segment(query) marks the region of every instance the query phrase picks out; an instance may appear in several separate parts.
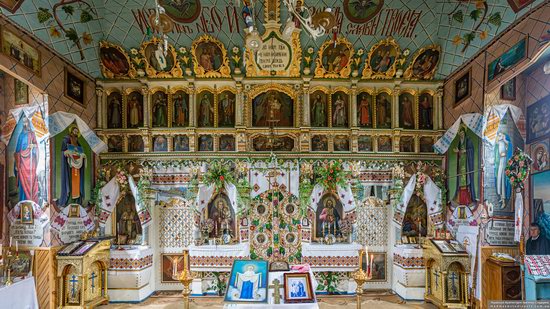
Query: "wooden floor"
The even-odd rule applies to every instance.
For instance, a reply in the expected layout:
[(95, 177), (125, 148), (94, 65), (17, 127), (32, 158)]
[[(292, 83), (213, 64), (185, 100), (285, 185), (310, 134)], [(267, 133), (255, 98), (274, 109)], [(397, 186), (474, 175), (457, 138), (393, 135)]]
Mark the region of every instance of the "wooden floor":
[[(400, 297), (389, 292), (379, 292), (375, 293), (368, 293), (363, 297), (362, 308), (387, 309), (399, 309), (403, 308), (426, 309), (432, 309), (437, 307), (421, 302), (405, 302)], [(126, 304), (116, 303), (98, 307), (104, 309), (148, 308), (155, 309), (179, 309), (183, 308), (183, 301), (179, 293), (169, 292), (160, 292), (139, 304)], [(317, 297), (319, 305), (321, 309), (334, 309), (338, 308), (345, 309), (356, 309), (356, 298), (353, 296), (321, 296)], [(223, 308), (223, 297), (199, 297), (197, 298), (192, 298), (191, 308), (205, 308), (214, 309)]]

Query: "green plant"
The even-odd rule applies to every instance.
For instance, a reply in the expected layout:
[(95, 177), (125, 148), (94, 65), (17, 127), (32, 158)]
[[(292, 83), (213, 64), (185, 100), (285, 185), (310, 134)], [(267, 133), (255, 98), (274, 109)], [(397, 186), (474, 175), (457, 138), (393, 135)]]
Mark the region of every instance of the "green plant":
[(334, 272), (328, 271), (330, 272), (325, 272), (319, 273), (319, 275), (321, 279), (318, 285), (317, 290), (320, 291), (325, 291), (329, 294), (334, 294), (338, 292), (337, 288), (339, 279), (337, 274)]
[(215, 276), (215, 280), (212, 286), (211, 287), (212, 290), (216, 291), (219, 295), (223, 295), (227, 287), (227, 284), (228, 278), (225, 273), (221, 272), (213, 272), (214, 276)]
[[(468, 31), (462, 35), (457, 34), (453, 39), (453, 44), (456, 45), (463, 44), (462, 53), (466, 50), (473, 40), (478, 36), (481, 40), (485, 40), (488, 36), (488, 29), (481, 29), (482, 24), (490, 28), (492, 26), (499, 27), (502, 22), (502, 16), (500, 12), (495, 12), (488, 16), (488, 10), (489, 8), (486, 0), (477, 0), (475, 1), (456, 1), (458, 2), (455, 8), (448, 14), (451, 22), (453, 21), (463, 25), (467, 17), (468, 18), (473, 21), (474, 25), (471, 31)], [(470, 6), (470, 2), (476, 5), (468, 14)]]
[[(91, 34), (87, 32), (84, 32), (80, 35), (75, 28), (68, 28), (65, 23), (68, 23), (72, 25), (79, 23), (83, 24), (92, 21), (97, 17), (97, 13), (93, 7), (85, 0), (61, 0), (54, 4), (51, 10), (43, 7), (38, 8), (37, 17), (38, 22), (43, 24), (48, 23), (50, 27), (50, 34), (54, 37), (60, 37), (60, 32), (58, 29), (65, 33), (65, 37), (74, 43), (79, 50), (81, 56), (81, 60), (85, 59), (81, 42), (87, 45), (91, 44), (93, 40)], [(59, 17), (58, 12), (59, 9), (65, 13), (65, 17), (64, 21)], [(80, 14), (77, 18), (73, 18), (76, 12), (80, 12)], [(52, 17), (55, 22), (57, 26), (53, 24)]]
[(334, 190), (339, 186), (342, 187), (346, 186), (348, 177), (352, 174), (348, 171), (344, 170), (344, 168), (341, 161), (331, 161), (317, 168), (315, 178), (315, 183), (322, 185), (325, 189)]
[(203, 182), (207, 185), (213, 184), (218, 191), (224, 188), (225, 182), (232, 183), (236, 183), (232, 172), (227, 168), (228, 164), (223, 161), (215, 161), (211, 163), (208, 172), (204, 176)]

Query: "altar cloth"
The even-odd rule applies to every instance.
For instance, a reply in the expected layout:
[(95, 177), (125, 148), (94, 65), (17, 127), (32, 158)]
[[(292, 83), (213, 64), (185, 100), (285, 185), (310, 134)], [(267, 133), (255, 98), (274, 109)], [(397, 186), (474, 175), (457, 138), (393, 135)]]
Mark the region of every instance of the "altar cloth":
[(310, 264), (314, 268), (335, 268), (341, 271), (354, 269), (358, 267), (358, 250), (362, 247), (358, 244), (334, 244), (330, 245), (318, 244), (314, 244), (302, 243), (302, 262)]
[(249, 243), (239, 243), (241, 244), (229, 245), (206, 245), (198, 246), (192, 245), (189, 247), (190, 263), (192, 268), (209, 267), (222, 268), (231, 267), (235, 259), (249, 259), (250, 255), (250, 248)]
[(4, 286), (0, 287), (0, 308), (7, 309), (37, 309), (39, 308), (37, 300), (37, 296), (35, 286), (35, 282), (34, 277), (29, 277), (31, 278), (24, 279), (15, 283), (10, 286)]
[(543, 276), (548, 277), (550, 274), (550, 256), (546, 255), (525, 255), (525, 264), (530, 274), (534, 276)]

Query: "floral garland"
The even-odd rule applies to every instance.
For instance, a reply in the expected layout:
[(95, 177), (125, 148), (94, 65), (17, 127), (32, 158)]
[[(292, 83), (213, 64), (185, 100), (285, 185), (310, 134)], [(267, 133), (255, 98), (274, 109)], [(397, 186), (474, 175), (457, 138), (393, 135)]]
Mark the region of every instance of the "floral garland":
[(524, 185), (524, 182), (527, 178), (529, 174), (530, 169), (530, 165), (532, 161), (531, 158), (522, 151), (520, 149), (516, 149), (514, 155), (508, 160), (505, 172), (512, 186), (515, 188), (523, 189)]
[(207, 173), (205, 173), (203, 180), (204, 184), (208, 185), (208, 186), (213, 184), (215, 186), (216, 190), (220, 190), (224, 188), (226, 182), (231, 183), (235, 183), (235, 180), (233, 174), (227, 167), (228, 164), (222, 161), (216, 161), (210, 165), (210, 167)]
[(337, 188), (338, 186), (342, 187), (346, 186), (348, 179), (351, 173), (345, 170), (342, 164), (342, 161), (331, 161), (326, 164), (318, 168), (315, 172), (315, 183), (320, 184), (323, 188), (333, 190)]

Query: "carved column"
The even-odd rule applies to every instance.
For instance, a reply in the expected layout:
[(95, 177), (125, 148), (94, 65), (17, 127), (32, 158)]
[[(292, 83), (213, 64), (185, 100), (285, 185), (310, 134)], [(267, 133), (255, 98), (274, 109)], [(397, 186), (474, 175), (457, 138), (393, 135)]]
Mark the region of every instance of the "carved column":
[(141, 90), (143, 97), (143, 126), (149, 128), (151, 127), (150, 106), (151, 102), (151, 95), (148, 86), (143, 86)]
[(244, 126), (244, 99), (243, 86), (241, 82), (237, 82), (236, 85), (237, 90), (236, 99), (236, 106), (235, 112), (236, 122), (235, 122), (237, 127), (242, 126)]
[(107, 113), (104, 111), (108, 110), (106, 108), (106, 99), (104, 96), (104, 89), (101, 87), (96, 87), (95, 92), (96, 90), (96, 125), (98, 129), (102, 129), (107, 127), (106, 125), (107, 121), (106, 118)]
[(190, 83), (189, 86), (189, 127), (196, 127), (196, 89), (194, 85)]
[(399, 97), (400, 87), (396, 86), (393, 90), (392, 97), (392, 128), (396, 128), (399, 127)]
[(353, 83), (351, 90), (351, 101), (350, 99), (351, 105), (351, 109), (350, 107), (351, 115), (351, 127), (353, 128), (357, 127), (357, 85)]
[(434, 100), (434, 108), (432, 113), (434, 130), (438, 130), (443, 129), (443, 97), (443, 90), (441, 87), (437, 89), (436, 94)]
[(310, 87), (309, 83), (304, 83), (303, 88), (302, 94), (303, 100), (303, 113), (302, 126), (305, 127), (311, 127), (310, 103), (310, 96), (309, 91)]

